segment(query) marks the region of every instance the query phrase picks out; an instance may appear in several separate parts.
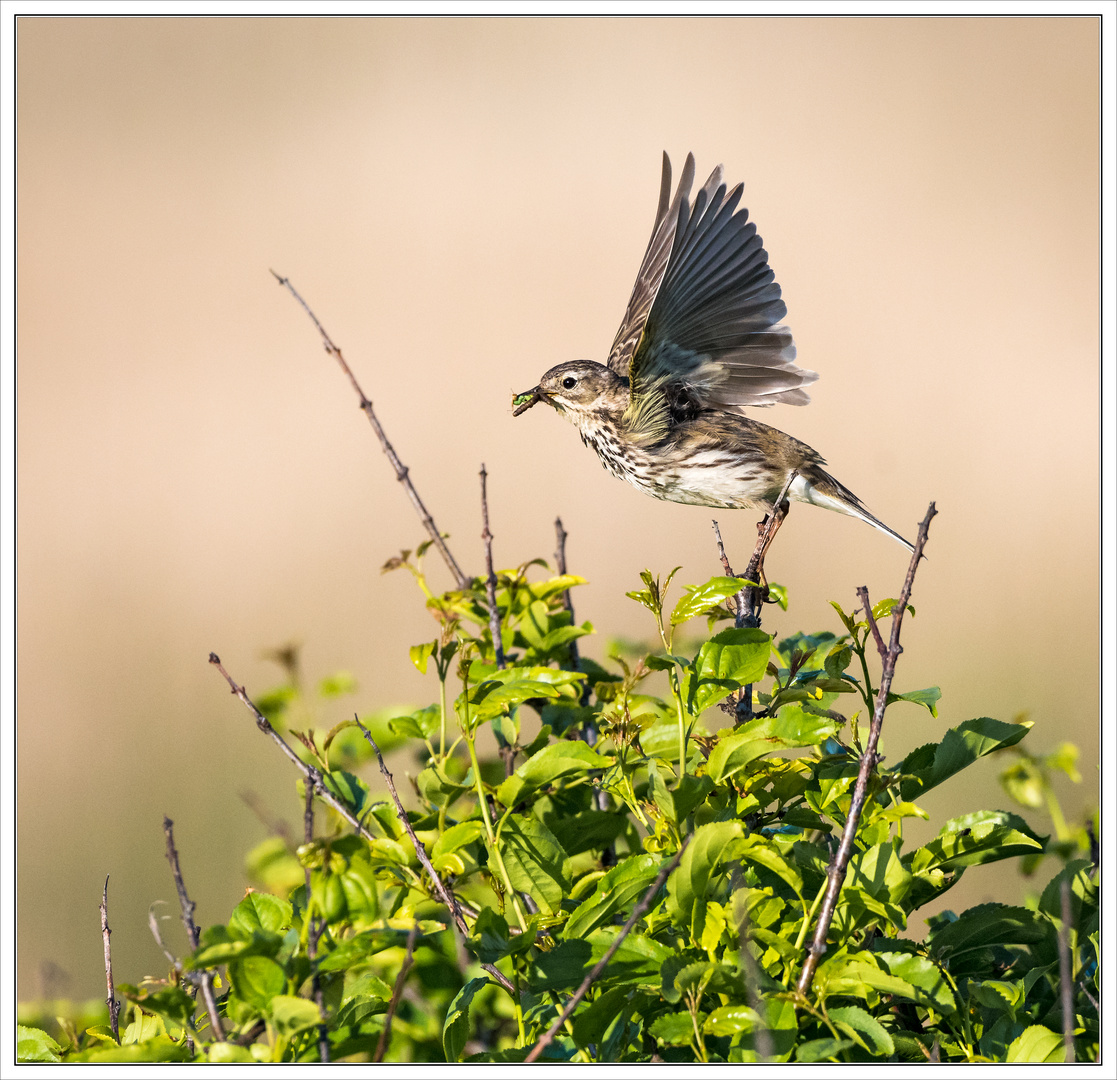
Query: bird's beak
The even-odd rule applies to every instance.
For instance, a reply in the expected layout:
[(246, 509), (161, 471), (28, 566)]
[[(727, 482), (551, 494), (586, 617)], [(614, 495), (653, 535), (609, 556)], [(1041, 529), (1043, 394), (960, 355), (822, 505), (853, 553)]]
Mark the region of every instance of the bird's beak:
[(534, 406), (535, 404), (545, 400), (539, 386), (537, 386), (531, 390), (514, 396), (512, 403), (513, 407), (513, 417), (517, 416)]

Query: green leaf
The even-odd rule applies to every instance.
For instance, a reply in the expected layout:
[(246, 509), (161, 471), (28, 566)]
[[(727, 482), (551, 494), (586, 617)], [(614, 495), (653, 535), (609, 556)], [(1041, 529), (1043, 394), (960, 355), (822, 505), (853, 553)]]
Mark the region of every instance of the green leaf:
[(763, 867), (776, 875), (790, 886), (802, 901), (803, 879), (797, 868), (783, 857), (770, 839), (758, 834), (752, 834), (744, 837), (734, 848), (733, 853), (734, 857)]
[(760, 1024), (760, 1017), (754, 1009), (746, 1005), (737, 1003), (719, 1007), (709, 1014), (703, 1025), (703, 1033), (717, 1036), (732, 1036), (741, 1032), (754, 1030)]
[(670, 624), (679, 625), (695, 617), (706, 613), (714, 606), (726, 598), (739, 592), (744, 585), (743, 579), (720, 576), (712, 578), (703, 585), (686, 587), (685, 595), (678, 601), (670, 617)]
[(278, 933), (291, 925), (293, 910), (289, 902), (267, 893), (250, 891), (234, 910), (229, 923), (229, 929), (235, 935), (251, 938), (253, 934), (262, 931), (268, 933)]
[(910, 800), (936, 786), (982, 757), (993, 752), (1017, 744), (1032, 726), (1030, 722), (1021, 724), (1008, 724), (988, 718), (977, 718), (949, 730), (938, 745), (928, 744), (913, 751), (896, 767), (895, 772), (904, 777), (900, 785), (901, 799)]
[(598, 881), (595, 891), (574, 910), (563, 929), (564, 939), (586, 938), (597, 927), (613, 920), (614, 915), (630, 910), (651, 885), (662, 866), (663, 861), (658, 855), (642, 854), (628, 857), (613, 867)]
[(711, 754), (707, 766), (707, 773), (715, 783), (720, 784), (747, 767), (750, 763), (776, 750), (820, 745), (839, 731), (842, 725), (840, 721), (808, 712), (798, 705), (789, 705), (779, 710), (776, 715), (749, 722), (727, 737), (720, 739)]
[(1065, 1046), (1063, 1036), (1042, 1025), (1033, 1025), (1026, 1028), (1010, 1045), (1005, 1059), (1006, 1063), (1034, 1062), (1032, 1063), (1065, 1062)]
[(684, 1010), (679, 1012), (669, 1012), (659, 1016), (650, 1026), (648, 1031), (660, 1044), (672, 1046), (684, 1046), (689, 1045), (694, 1037), (694, 1028), (689, 1011)]
[(610, 767), (613, 763), (613, 759), (598, 753), (581, 741), (562, 739), (546, 746), (520, 765), (497, 789), (497, 797), (504, 806), (512, 806), (521, 800), (526, 793), (570, 775)]
[(539, 954), (531, 961), (528, 974), (529, 986), (533, 992), (565, 990), (575, 988), (580, 984), (592, 962), (592, 945), (584, 939), (565, 940), (555, 948)]
[(689, 713), (694, 717), (742, 686), (759, 681), (766, 673), (772, 638), (758, 629), (741, 628), (722, 631), (702, 645), (692, 664), (683, 677), (681, 691)]
[(810, 1063), (832, 1059), (837, 1060), (837, 1056), (844, 1050), (854, 1045), (853, 1039), (835, 1039), (830, 1037), (805, 1041), (796, 1048), (796, 1058), (798, 1062)]
[(926, 939), (927, 946), (935, 957), (953, 967), (957, 958), (976, 950), (982, 950), (995, 945), (1034, 944), (1046, 938), (1047, 929), (1041, 919), (1034, 912), (1022, 907), (1012, 907), (997, 903), (987, 903), (967, 910), (954, 921), (936, 923), (931, 928)]
[(731, 844), (744, 835), (744, 824), (739, 821), (705, 823), (696, 830), (676, 869), (668, 880), (668, 910), (673, 912), (684, 929), (695, 940), (700, 940), (705, 919), (705, 896), (710, 879)]
[(469, 945), (483, 963), (493, 963), (506, 956), (519, 955), (526, 952), (534, 945), (540, 917), (536, 915), (529, 918), (527, 932), (515, 935), (511, 934), (504, 916), (486, 906), (481, 911), (474, 925)]
[(241, 999), (247, 1003), (260, 1009), (267, 1009), (271, 999), (282, 992), (286, 986), (286, 978), (283, 968), (273, 960), (265, 956), (248, 956), (228, 963), (228, 972), (234, 988)]
[(576, 1014), (573, 1023), (573, 1037), (576, 1044), (581, 1047), (600, 1042), (604, 1037), (609, 1026), (625, 1007), (631, 993), (630, 987), (620, 986), (606, 991), (588, 1006)]
[(457, 994), (451, 1003), (443, 1025), (442, 1042), (447, 1062), (457, 1062), (469, 1037), (469, 1007), (476, 993), (492, 981), (486, 977), (471, 979)]
[[(637, 931), (633, 931), (626, 935), (599, 980), (603, 985), (614, 984), (633, 984), (659, 988), (664, 964), (677, 955), (675, 950)], [(605, 955), (623, 929), (620, 925), (600, 926), (588, 935), (590, 953), (586, 963), (595, 964)], [(561, 947), (580, 944), (575, 941), (565, 941)], [(577, 986), (585, 972), (572, 984)]]
[[(889, 598), (879, 601), (874, 605), (872, 610), (874, 618), (878, 620), (892, 615), (899, 602), (898, 598)], [(914, 606), (909, 603), (906, 607), (907, 612), (914, 616), (915, 612)]]
[(528, 893), (537, 904), (551, 915), (560, 913), (563, 896), (569, 891), (570, 881), (564, 866), (566, 855), (549, 829), (538, 819), (529, 815), (511, 815), (504, 822), (500, 836), (501, 853), (513, 888)]
[(902, 694), (889, 693), (887, 701), (889, 705), (901, 701), (905, 701), (923, 705), (934, 717), (938, 717), (937, 704), (941, 697), (941, 691), (939, 687), (930, 687), (924, 689), (913, 691)]
[(948, 821), (935, 839), (905, 857), (913, 874), (924, 874), (933, 870), (948, 871), (1042, 851), (1046, 841), (1036, 836), (1024, 820), (1016, 815), (1001, 811), (982, 811)]
[(141, 989), (129, 984), (118, 984), (117, 988), (123, 996), (147, 1012), (152, 1013), (180, 1027), (187, 1027), (195, 1010), (195, 1001), (179, 986), (170, 986), (153, 991), (146, 988)]
[(572, 857), (588, 850), (600, 850), (606, 847), (620, 836), (628, 826), (628, 819), (622, 814), (612, 811), (587, 810), (571, 815), (543, 815), (545, 821), (566, 853)]
[(344, 971), (354, 967), (366, 958), (390, 948), (402, 946), (407, 938), (408, 932), (401, 929), (397, 929), (381, 927), (366, 931), (340, 941), (335, 948), (319, 960), (318, 968), (321, 972)]
[(280, 1034), (285, 1038), (289, 1039), (300, 1031), (317, 1026), (322, 1022), (318, 1007), (313, 1001), (295, 996), (279, 994), (271, 999), (270, 1008), (270, 1015)]
[(484, 835), (484, 824), (478, 819), (453, 824), (440, 834), (430, 852), (431, 861), (435, 863), (444, 855), (455, 851), (462, 847), (474, 842)]
[(438, 640), (417, 645), (411, 646), (409, 650), (409, 655), (412, 662), (421, 674), (425, 674), (427, 669), (427, 664), (430, 657), (437, 647)]
[(891, 1056), (895, 1051), (893, 1040), (885, 1028), (874, 1018), (862, 1009), (855, 1006), (828, 1009), (828, 1017), (833, 1024), (875, 1056)]
[(62, 1048), (51, 1036), (41, 1029), (17, 1025), (17, 1062), (61, 1062), (60, 1052)]

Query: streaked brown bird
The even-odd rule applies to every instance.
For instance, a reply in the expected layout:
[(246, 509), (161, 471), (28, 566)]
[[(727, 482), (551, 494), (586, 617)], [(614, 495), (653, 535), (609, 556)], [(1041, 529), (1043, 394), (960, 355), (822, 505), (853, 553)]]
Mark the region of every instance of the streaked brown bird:
[(606, 364), (580, 359), (550, 368), (535, 388), (513, 398), (514, 416), (544, 401), (577, 426), (583, 442), (595, 450), (608, 471), (658, 499), (715, 507), (760, 509), (771, 515), (791, 473), (787, 497), (859, 518), (912, 549), (912, 545), (870, 513), (858, 497), (823, 469), (824, 460), (815, 450), (785, 433), (743, 415), (745, 407), (809, 403), (804, 387), (817, 379), (816, 373), (798, 367), (791, 331), (780, 322), (787, 312), (755, 225), (740, 205), (743, 183), (728, 192), (720, 165), (690, 203), (696, 163), (689, 154), (674, 198), (670, 199), (671, 165), (665, 152), (659, 203), (652, 234), (626, 311)]

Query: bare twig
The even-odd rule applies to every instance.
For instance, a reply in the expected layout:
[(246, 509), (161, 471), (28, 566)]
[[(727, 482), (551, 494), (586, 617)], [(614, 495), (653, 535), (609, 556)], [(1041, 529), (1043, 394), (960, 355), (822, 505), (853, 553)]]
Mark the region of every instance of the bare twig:
[[(183, 922), (191, 948), (197, 950), (200, 938), (200, 933), (193, 919), (195, 904), (189, 898), (180, 868), (178, 853), (174, 845), (173, 821), (164, 815), (163, 823), (166, 845), (166, 852), (178, 894)], [(218, 1011), (213, 989), (213, 977), (211, 972), (203, 969), (197, 975), (198, 983), (214, 1037), (218, 1041), (225, 1041), (225, 1034)]]
[(737, 575), (733, 572), (726, 554), (718, 522), (714, 519), (712, 523), (715, 534), (717, 547), (720, 561), (723, 567), (724, 573), (726, 577), (736, 577)]
[(886, 659), (888, 651), (880, 632), (869, 597), (867, 586), (857, 587), (856, 594), (861, 601), (866, 615), (866, 619), (882, 661)]
[(447, 546), (433, 519), (418, 494), (409, 476), (408, 468), (403, 465), (386, 435), (374, 411), (373, 404), (364, 393), (344, 358), (341, 350), (332, 340), (324, 327), (309, 306), (286, 277), (281, 276), (273, 270), (272, 274), (280, 285), (286, 288), (307, 313), (322, 337), (327, 352), (335, 358), (350, 382), (359, 399), (360, 407), (367, 417), (390, 463), (395, 471), (397, 479), (404, 487), (429, 536), (456, 580), (458, 587), (463, 590), (469, 587), (470, 580), (460, 568)]
[(647, 910), (669, 875), (676, 868), (692, 837), (688, 835), (669, 863), (661, 869), (654, 882), (634, 908), (632, 914), (601, 959), (589, 972), (560, 1015), (546, 1032), (539, 1039), (525, 1059), (525, 1064), (536, 1061), (570, 1017), (593, 983), (604, 970), (634, 925)]
[[(559, 576), (565, 576), (567, 572), (567, 567), (565, 546), (568, 535), (559, 516), (555, 520), (556, 542), (557, 546), (555, 551), (556, 569)], [(580, 656), (576, 638), (568, 643), (570, 670), (579, 671)], [(570, 616), (571, 626), (575, 625), (574, 609), (570, 589), (565, 589), (562, 594), (563, 606)]]
[(1059, 963), (1060, 991), (1065, 1052), (1065, 1061), (1070, 1064), (1076, 1061), (1074, 1041), (1075, 1016), (1069, 935), (1072, 918), (1070, 883), (1065, 875), (1060, 883), (1060, 922), (1057, 937)]
[(388, 1008), (385, 1015), (384, 1025), (372, 1061), (377, 1064), (382, 1061), (389, 1044), (392, 1022), (403, 992), (405, 982), (413, 964), (413, 952), (419, 929), (418, 923), (414, 923), (409, 932), (406, 947), (406, 953), (396, 978)]
[[(456, 925), (464, 937), (469, 937), (469, 930), (461, 906), (451, 890), (447, 888), (435, 870), (422, 844), (418, 839), (400, 799), (391, 774), (370, 731), (357, 720), (356, 724), (374, 750), (378, 764), (396, 808), (398, 817), (408, 835), (419, 861), (426, 871), (439, 896), (450, 912)], [(491, 974), (502, 987), (514, 996), (518, 996), (514, 986), (495, 966), (483, 962), (482, 967)]]
[[(319, 1060), (323, 1062), (330, 1062), (330, 1052), (328, 1034), (328, 1016), (321, 984), (317, 960), (317, 946), (324, 924), (322, 919), (310, 918), (307, 929), (307, 955), (311, 970), (311, 986), (312, 996), (318, 1008), (320, 1020), (318, 1031)], [(303, 785), (305, 790), (304, 817), (304, 843), (311, 844), (313, 840), (314, 828), (314, 810), (313, 806), (314, 788), (308, 783)], [(311, 892), (311, 873), (308, 865), (304, 870), (307, 905), (309, 910)]]
[(490, 530), (487, 497), (487, 472), (483, 463), (480, 472), (483, 526), (482, 539), (485, 549), (486, 571), (486, 590), (489, 608), (489, 627), (493, 642), (494, 653), (497, 667), (502, 670), (506, 665), (501, 636), (501, 623), (496, 594), (497, 581), (493, 566), (492, 549), (493, 537)]
[[(900, 598), (892, 613), (891, 639), (882, 663), (882, 674), (865, 751), (862, 756), (847, 818), (838, 850), (829, 867), (827, 888), (820, 910), (813, 939), (804, 961), (797, 987), (799, 994), (805, 996), (810, 988), (817, 966), (826, 950), (826, 939), (852, 854), (861, 812), (868, 794), (869, 781), (877, 763), (877, 750), (896, 662), (902, 651), (899, 641), (901, 625), (910, 597), (915, 574), (926, 542), (931, 521), (937, 512), (932, 501), (921, 524)], [(863, 601), (871, 613), (866, 590)]]
[(103, 945), (107, 992), (106, 1002), (108, 1007), (112, 1034), (115, 1041), (119, 1044), (119, 1015), (121, 1004), (115, 995), (115, 989), (112, 968), (110, 940), (111, 932), (108, 922), (107, 903), (107, 892), (109, 877), (106, 876), (102, 899), (99, 907)]

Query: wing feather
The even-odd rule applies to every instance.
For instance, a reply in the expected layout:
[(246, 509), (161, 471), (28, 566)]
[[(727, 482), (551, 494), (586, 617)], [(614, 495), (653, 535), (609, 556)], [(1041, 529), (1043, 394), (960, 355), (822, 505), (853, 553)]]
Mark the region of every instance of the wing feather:
[[(738, 209), (743, 193), (743, 184), (728, 191), (719, 165), (690, 203), (695, 161), (689, 154), (675, 197), (668, 205), (670, 165), (665, 154), (659, 205), (655, 225), (629, 305), (609, 358), (610, 368), (629, 377), (633, 392), (633, 414), (649, 419), (660, 414), (672, 383), (700, 407), (731, 409), (776, 403), (805, 404), (810, 400), (803, 388), (818, 376), (794, 364), (796, 353), (791, 331), (780, 322), (787, 312), (761, 240), (745, 209)], [(659, 417), (652, 426), (659, 428), (665, 418)]]
[(610, 351), (608, 366), (619, 375), (628, 377), (631, 362), (668, 265), (674, 242), (680, 207), (686, 203), (693, 182), (695, 166), (693, 155), (687, 157), (675, 196), (673, 201), (670, 193), (672, 172), (669, 156), (664, 152), (659, 202), (651, 237), (639, 270), (627, 309)]

